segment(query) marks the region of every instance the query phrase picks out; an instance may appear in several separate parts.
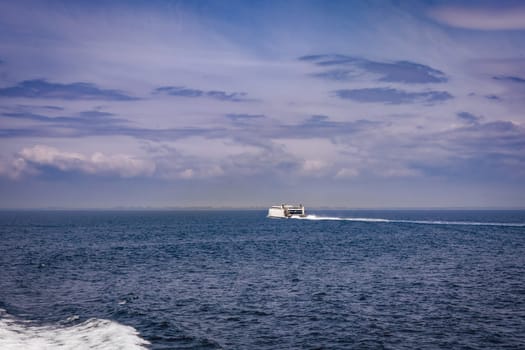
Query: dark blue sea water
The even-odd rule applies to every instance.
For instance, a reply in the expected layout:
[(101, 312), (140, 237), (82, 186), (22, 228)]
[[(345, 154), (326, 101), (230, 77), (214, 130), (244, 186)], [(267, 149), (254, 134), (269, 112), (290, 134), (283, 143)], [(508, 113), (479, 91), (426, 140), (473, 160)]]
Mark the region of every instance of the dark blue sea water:
[(0, 349), (130, 349), (137, 348), (166, 349), (525, 349), (525, 211), (318, 211), (307, 219), (268, 219), (263, 211), (0, 211)]

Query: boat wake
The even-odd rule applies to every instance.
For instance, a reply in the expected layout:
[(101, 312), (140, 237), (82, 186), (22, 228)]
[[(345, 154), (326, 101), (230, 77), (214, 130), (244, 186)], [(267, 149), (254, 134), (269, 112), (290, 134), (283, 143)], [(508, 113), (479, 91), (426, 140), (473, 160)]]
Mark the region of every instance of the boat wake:
[(489, 222), (481, 222), (459, 221), (424, 220), (413, 220), (391, 219), (376, 218), (344, 217), (318, 216), (312, 214), (304, 217), (292, 217), (295, 219), (305, 220), (322, 221), (353, 221), (360, 222), (383, 223), (404, 223), (413, 224), (436, 225), (457, 225), (480, 226), (494, 226), (517, 227), (525, 227), (525, 223), (511, 223)]
[[(61, 325), (45, 326), (35, 325), (33, 322), (21, 320), (11, 316), (4, 310), (0, 308), (0, 349), (8, 350), (23, 349), (33, 350), (42, 349), (93, 349), (97, 350), (110, 349), (146, 349), (149, 342), (139, 337), (138, 332), (132, 327), (123, 325), (109, 320), (101, 319), (91, 319), (79, 324), (68, 326)], [(76, 318), (69, 318), (73, 320)]]

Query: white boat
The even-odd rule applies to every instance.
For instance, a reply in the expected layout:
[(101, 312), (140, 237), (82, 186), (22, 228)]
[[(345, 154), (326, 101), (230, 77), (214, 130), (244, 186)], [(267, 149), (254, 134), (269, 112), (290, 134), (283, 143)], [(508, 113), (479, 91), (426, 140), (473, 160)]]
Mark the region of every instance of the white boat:
[(297, 205), (281, 204), (282, 205), (273, 206), (269, 208), (268, 213), (268, 217), (273, 218), (284, 218), (301, 217), (305, 217), (305, 207), (301, 204)]

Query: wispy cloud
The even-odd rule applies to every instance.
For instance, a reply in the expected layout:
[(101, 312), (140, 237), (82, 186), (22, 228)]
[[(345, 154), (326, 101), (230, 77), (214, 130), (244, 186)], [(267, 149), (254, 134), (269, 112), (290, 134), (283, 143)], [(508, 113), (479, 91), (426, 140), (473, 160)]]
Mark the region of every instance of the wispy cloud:
[(457, 117), (461, 120), (469, 124), (470, 124), (474, 125), (479, 123), (482, 118), (480, 116), (476, 116), (470, 113), (466, 112), (459, 112), (458, 114), (457, 112)]
[(434, 19), (444, 24), (455, 27), (480, 30), (521, 30), (525, 29), (525, 6), (521, 3), (495, 2), (491, 5), (481, 4), (473, 4), (470, 6), (461, 5), (441, 6), (433, 8), (429, 11), (429, 15)]
[(280, 137), (295, 138), (302, 138), (306, 139), (314, 137), (332, 138), (342, 135), (349, 135), (376, 127), (382, 123), (361, 119), (353, 121), (332, 121), (328, 116), (320, 115), (314, 115), (297, 124), (279, 126), (281, 130), (279, 134)]
[(393, 104), (416, 103), (423, 103), (428, 105), (442, 102), (454, 98), (451, 94), (445, 91), (406, 92), (408, 91), (391, 88), (365, 88), (361, 89), (343, 89), (335, 91), (336, 96), (342, 99), (346, 99), (360, 102)]
[(239, 102), (244, 102), (255, 101), (252, 99), (247, 97), (247, 93), (243, 92), (229, 92), (217, 90), (204, 90), (188, 88), (181, 86), (165, 86), (154, 89), (154, 94), (163, 94), (171, 96), (184, 97), (196, 98), (203, 97), (214, 99), (222, 101)]
[(68, 137), (106, 134), (109, 130), (121, 128), (126, 129), (129, 123), (126, 119), (117, 117), (114, 113), (97, 110), (91, 110), (83, 111), (69, 115), (50, 116), (41, 112), (42, 110), (56, 112), (63, 114), (62, 108), (53, 106), (50, 108), (39, 106), (34, 107), (30, 106), (17, 106), (10, 111), (0, 113), (0, 121), (2, 118), (20, 121), (30, 121), (38, 123), (29, 126), (14, 128), (5, 128), (0, 127), (0, 138), (5, 137), (11, 138), (15, 137), (32, 136), (55, 137)]
[(223, 135), (241, 142), (260, 146), (265, 149), (263, 145), (274, 139), (300, 139), (307, 140), (313, 138), (318, 138), (333, 139), (343, 135), (347, 136), (374, 128), (382, 124), (381, 122), (360, 119), (353, 121), (333, 121), (329, 116), (319, 115), (310, 116), (296, 123), (290, 123), (277, 119), (270, 119), (261, 115), (237, 115), (233, 114), (228, 116), (234, 125), (241, 128), (231, 129), (224, 129)]
[(98, 124), (102, 124), (108, 126), (116, 124), (126, 123), (127, 120), (120, 118), (115, 118), (113, 113), (91, 110), (89, 111), (83, 111), (74, 116), (60, 116), (52, 117), (41, 114), (37, 114), (29, 112), (10, 112), (2, 113), (0, 116), (12, 118), (20, 120), (23, 119), (49, 123), (57, 126), (72, 127), (80, 125), (85, 126), (93, 126)]
[(318, 66), (338, 66), (339, 68), (335, 69), (331, 69), (312, 74), (313, 76), (330, 80), (347, 81), (354, 80), (366, 73), (368, 73), (376, 76), (375, 80), (383, 82), (392, 82), (412, 84), (437, 83), (442, 83), (448, 81), (446, 75), (441, 71), (425, 65), (409, 61), (397, 61), (391, 62), (381, 61), (377, 61), (356, 57), (338, 54), (334, 55), (312, 55), (299, 57), (299, 60), (315, 63)]
[(484, 96), (487, 99), (494, 101), (499, 101), (503, 100), (498, 96), (493, 94), (488, 95)]
[(493, 79), (496, 80), (508, 82), (523, 84), (525, 84), (525, 79), (520, 77), (512, 76), (494, 76)]
[(435, 155), (431, 160), (420, 157), (412, 160), (413, 166), (422, 171), (427, 175), (448, 177), (461, 176), (468, 176), (473, 179), (486, 178), (498, 178), (502, 176), (518, 178), (525, 176), (525, 130), (520, 126), (510, 121), (500, 120), (482, 123), (474, 116), (460, 114), (464, 117), (473, 118), (467, 125), (454, 128), (441, 132), (437, 132), (426, 135), (424, 145), (417, 141), (422, 149), (431, 148)]
[(94, 100), (117, 101), (131, 101), (139, 99), (129, 95), (119, 90), (105, 89), (100, 88), (94, 84), (83, 82), (78, 82), (66, 84), (50, 82), (44, 79), (37, 79), (23, 81), (13, 86), (0, 88), (0, 96), (5, 98), (12, 97), (35, 98), (57, 99), (70, 100)]
[(142, 140), (152, 140), (156, 141), (169, 140), (177, 140), (195, 136), (203, 136), (212, 138), (224, 134), (223, 130), (215, 128), (200, 128), (194, 127), (182, 128), (168, 128), (160, 129), (133, 127), (128, 126), (100, 124), (95, 126), (91, 126), (84, 127), (80, 125), (69, 125), (63, 127), (59, 125), (10, 128), (0, 128), (0, 138), (22, 138), (26, 137), (45, 138), (73, 138), (97, 136), (104, 136), (108, 137), (115, 136), (127, 136)]
[(49, 111), (63, 111), (64, 109), (64, 107), (52, 105), (17, 105), (16, 107), (20, 110), (26, 110), (30, 109), (32, 110), (39, 109)]
[(331, 69), (322, 72), (316, 73), (311, 74), (311, 76), (328, 80), (339, 81), (349, 81), (358, 77), (359, 73), (354, 70), (350, 69)]
[(0, 127), (0, 138), (35, 137), (58, 138), (84, 137), (95, 136), (128, 136), (139, 139), (157, 140), (172, 139), (172, 140), (199, 135), (207, 135), (212, 137), (218, 133), (222, 133), (221, 129), (200, 127), (156, 128), (135, 127), (132, 122), (113, 113), (97, 110), (91, 110), (83, 111), (70, 115), (49, 116), (42, 113), (36, 113), (31, 110), (34, 108), (16, 108), (13, 111), (1, 113), (0, 118), (38, 122), (39, 123), (33, 125), (20, 127)]
[(252, 121), (257, 121), (266, 118), (264, 115), (258, 114), (237, 114), (233, 113), (231, 114), (227, 114), (224, 116), (233, 122), (239, 124), (244, 124), (248, 123)]

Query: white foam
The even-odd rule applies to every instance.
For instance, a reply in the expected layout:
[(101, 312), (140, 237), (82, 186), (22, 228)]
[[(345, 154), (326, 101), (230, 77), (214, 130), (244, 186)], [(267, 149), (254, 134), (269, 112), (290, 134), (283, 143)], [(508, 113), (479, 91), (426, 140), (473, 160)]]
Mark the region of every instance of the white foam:
[(438, 225), (459, 225), (482, 226), (495, 226), (518, 227), (525, 227), (525, 223), (510, 223), (488, 222), (480, 222), (458, 221), (450, 221), (428, 220), (398, 220), (394, 219), (372, 218), (366, 218), (338, 217), (322, 216), (312, 215), (308, 215), (304, 217), (297, 217), (293, 216), (292, 218), (305, 220), (324, 221), (322, 220), (331, 221), (347, 221), (368, 222), (391, 223), (404, 223), (415, 224)]
[(70, 326), (40, 326), (36, 325), (32, 322), (16, 319), (5, 312), (5, 310), (0, 309), (0, 349), (7, 350), (16, 350), (20, 349), (29, 350), (49, 350), (58, 349), (62, 350), (75, 349), (93, 349), (97, 350), (101, 349), (129, 349), (133, 350), (138, 349), (145, 349), (149, 342), (139, 337), (138, 332), (132, 327), (123, 325), (109, 320), (93, 318), (79, 324)]
[(322, 216), (312, 215), (308, 215), (304, 217), (291, 217), (306, 220), (317, 220), (321, 221), (322, 220), (343, 221), (352, 221), (373, 222), (390, 222), (390, 220), (377, 218), (352, 218), (334, 217)]

